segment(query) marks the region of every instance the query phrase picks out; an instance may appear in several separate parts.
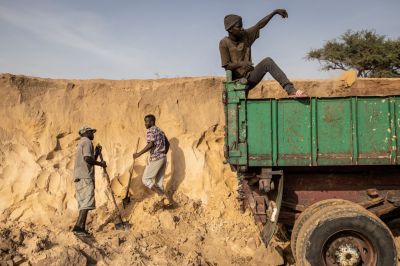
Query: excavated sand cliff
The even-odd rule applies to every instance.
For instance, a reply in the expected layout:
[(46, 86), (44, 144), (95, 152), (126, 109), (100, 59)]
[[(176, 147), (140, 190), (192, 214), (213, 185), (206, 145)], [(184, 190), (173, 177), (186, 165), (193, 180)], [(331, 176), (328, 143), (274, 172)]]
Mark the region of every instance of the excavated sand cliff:
[[(115, 81), (109, 80), (56, 80), (1, 74), (0, 82), (0, 261), (28, 265), (56, 264), (61, 265), (111, 264), (118, 265), (125, 263), (136, 265), (226, 265), (278, 265), (291, 263), (288, 245), (283, 236), (266, 248), (260, 242), (257, 229), (249, 212), (240, 213), (236, 199), (236, 180), (228, 165), (223, 165), (223, 135), (224, 117), (221, 96), (223, 79), (218, 77)], [(96, 199), (97, 209), (89, 214), (88, 226), (95, 238), (89, 241), (83, 241), (69, 232), (77, 217), (77, 209), (72, 178), (75, 148), (78, 140), (77, 130), (85, 124), (98, 129), (93, 142), (102, 144), (114, 192), (119, 196), (118, 203), (124, 195), (132, 162), (132, 155), (138, 142), (141, 150), (145, 145), (145, 132), (143, 117), (150, 112), (157, 117), (157, 125), (163, 129), (171, 143), (165, 183), (166, 190), (173, 198), (175, 203), (173, 208), (165, 210), (153, 207), (158, 198), (140, 183), (146, 160), (145, 156), (135, 162), (130, 190), (133, 200), (127, 209), (123, 210), (123, 215), (134, 227), (128, 232), (114, 231), (115, 214), (101, 169), (96, 168)], [(330, 96), (400, 94), (400, 80), (372, 79), (356, 80), (351, 76), (344, 76), (341, 80), (321, 81), (299, 81), (294, 84), (313, 96)], [(284, 93), (275, 81), (265, 81), (250, 93), (250, 97), (286, 97)]]

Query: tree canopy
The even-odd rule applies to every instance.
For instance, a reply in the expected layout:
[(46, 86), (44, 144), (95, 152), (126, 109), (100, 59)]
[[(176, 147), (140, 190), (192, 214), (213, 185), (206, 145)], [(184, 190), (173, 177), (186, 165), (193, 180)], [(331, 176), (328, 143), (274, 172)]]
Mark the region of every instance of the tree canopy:
[(349, 30), (338, 38), (326, 42), (322, 48), (309, 51), (306, 58), (310, 60), (318, 60), (322, 66), (322, 70), (330, 70), (339, 69), (343, 70), (356, 69), (358, 77), (400, 77), (400, 37), (396, 40), (387, 38), (383, 35), (378, 35), (375, 31), (367, 30), (358, 31), (354, 32)]

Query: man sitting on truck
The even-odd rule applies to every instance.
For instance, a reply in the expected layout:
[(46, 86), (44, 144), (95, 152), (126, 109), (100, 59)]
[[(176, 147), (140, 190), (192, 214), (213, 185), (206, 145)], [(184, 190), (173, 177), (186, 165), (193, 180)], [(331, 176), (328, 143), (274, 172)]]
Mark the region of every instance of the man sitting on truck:
[(219, 46), (221, 58), (222, 66), (226, 70), (231, 70), (233, 75), (233, 79), (239, 79), (243, 78), (247, 79), (247, 90), (251, 90), (253, 88), (261, 81), (265, 74), (269, 72), (275, 80), (279, 82), (279, 83), (289, 95), (298, 97), (307, 96), (302, 90), (296, 90), (285, 74), (271, 58), (267, 57), (254, 67), (251, 58), (251, 46), (259, 36), (260, 29), (264, 28), (274, 15), (279, 15), (283, 18), (287, 18), (288, 14), (286, 10), (282, 9), (277, 9), (262, 19), (254, 26), (247, 29), (243, 29), (242, 19), (240, 16), (232, 14), (225, 16), (224, 21), (225, 30), (227, 30), (229, 35), (221, 40)]

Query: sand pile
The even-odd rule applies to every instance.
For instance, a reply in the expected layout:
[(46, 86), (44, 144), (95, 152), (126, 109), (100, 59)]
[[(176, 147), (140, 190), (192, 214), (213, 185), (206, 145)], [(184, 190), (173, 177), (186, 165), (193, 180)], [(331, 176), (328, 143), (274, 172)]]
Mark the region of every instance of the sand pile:
[[(53, 80), (3, 74), (0, 78), (0, 236), (0, 261), (40, 265), (52, 263), (60, 265), (111, 264), (121, 264), (131, 262), (136, 265), (253, 265), (266, 261), (272, 265), (290, 263), (288, 243), (277, 240), (267, 248), (261, 245), (257, 230), (249, 213), (241, 214), (236, 200), (236, 180), (228, 165), (223, 164), (223, 130), (224, 122), (223, 107), (220, 100), (222, 91), (222, 78), (192, 78), (114, 81), (106, 80)], [(89, 228), (95, 237), (91, 242), (83, 241), (69, 232), (77, 215), (72, 178), (77, 132), (82, 125), (88, 125), (97, 129), (94, 142), (102, 145), (110, 176), (114, 178), (113, 187), (116, 194), (123, 196), (137, 141), (140, 148), (145, 146), (143, 116), (149, 113), (156, 115), (158, 125), (165, 131), (171, 142), (165, 183), (167, 192), (174, 196), (174, 208), (167, 210), (153, 208), (157, 198), (143, 187), (140, 180), (147, 158), (141, 158), (135, 162), (131, 187), (133, 202), (122, 215), (134, 225), (130, 232), (118, 232), (113, 230), (114, 214), (101, 169), (96, 169), (96, 194), (97, 210), (89, 214)], [(361, 94), (380, 94), (376, 88), (383, 88), (386, 94), (400, 94), (400, 80), (394, 81), (370, 79), (357, 81), (352, 85), (346, 79), (333, 81), (299, 81), (294, 84), (311, 95), (332, 96)], [(251, 97), (283, 97), (284, 93), (275, 82), (265, 81), (252, 92)]]

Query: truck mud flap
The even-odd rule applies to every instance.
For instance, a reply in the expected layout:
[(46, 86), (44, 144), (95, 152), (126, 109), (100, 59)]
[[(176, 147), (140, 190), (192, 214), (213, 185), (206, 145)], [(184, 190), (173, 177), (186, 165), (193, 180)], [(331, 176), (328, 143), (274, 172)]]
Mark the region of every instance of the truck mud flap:
[(269, 200), (267, 214), (268, 218), (262, 230), (261, 235), (263, 242), (268, 245), (276, 231), (278, 220), (282, 202), (283, 188), (284, 177), (282, 173), (281, 175), (275, 175), (273, 178), (275, 184), (277, 184), (277, 189), (270, 192), (269, 195)]

